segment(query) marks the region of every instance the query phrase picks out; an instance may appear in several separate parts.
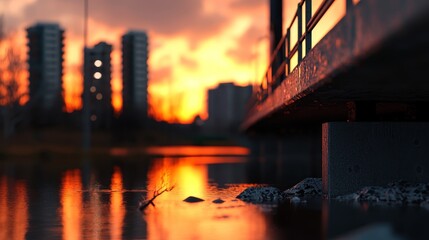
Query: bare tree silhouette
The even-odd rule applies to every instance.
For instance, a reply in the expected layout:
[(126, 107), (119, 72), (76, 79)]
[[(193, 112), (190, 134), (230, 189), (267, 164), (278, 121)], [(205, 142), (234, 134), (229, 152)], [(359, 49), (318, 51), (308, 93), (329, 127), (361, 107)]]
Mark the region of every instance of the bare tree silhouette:
[(28, 94), (26, 92), (19, 92), (19, 78), (24, 68), (24, 61), (23, 61), (19, 51), (12, 45), (12, 40), (3, 38), (0, 41), (0, 48), (5, 49), (0, 56), (0, 60), (3, 64), (0, 65), (0, 102), (2, 106), (0, 114), (1, 114), (3, 126), (3, 137), (7, 138), (14, 134), (17, 125), (23, 118), (20, 103), (22, 98)]

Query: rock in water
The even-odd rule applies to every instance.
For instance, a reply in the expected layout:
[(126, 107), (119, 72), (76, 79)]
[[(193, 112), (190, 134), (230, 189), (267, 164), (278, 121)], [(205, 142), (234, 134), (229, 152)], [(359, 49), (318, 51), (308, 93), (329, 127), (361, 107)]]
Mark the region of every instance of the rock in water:
[(315, 195), (322, 195), (322, 182), (321, 178), (306, 178), (292, 187), (292, 188), (288, 189), (283, 192), (284, 197), (304, 196)]
[(301, 201), (301, 199), (300, 198), (295, 196), (296, 197), (291, 198), (290, 201), (291, 203), (296, 204), (300, 203)]
[(269, 187), (258, 186), (254, 187), (250, 187), (246, 189), (237, 196), (236, 198), (246, 202), (257, 203), (273, 203), (278, 202), (283, 200), (283, 198), (280, 190), (274, 187)]
[(219, 198), (214, 200), (211, 202), (218, 204), (224, 203), (225, 201)]
[(197, 197), (191, 196), (190, 196), (185, 199), (183, 201), (191, 203), (200, 202), (205, 200), (202, 199)]

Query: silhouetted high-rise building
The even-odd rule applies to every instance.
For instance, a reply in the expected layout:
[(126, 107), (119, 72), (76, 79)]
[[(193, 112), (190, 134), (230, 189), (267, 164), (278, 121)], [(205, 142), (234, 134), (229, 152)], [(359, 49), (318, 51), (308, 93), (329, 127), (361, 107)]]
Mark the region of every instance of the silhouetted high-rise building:
[(242, 86), (238, 86), (233, 83), (220, 83), (217, 87), (213, 89), (209, 89), (207, 102), (208, 106), (208, 113), (209, 117), (207, 123), (207, 127), (213, 130), (223, 130), (236, 131), (244, 117), (245, 111), (245, 107), (252, 93), (252, 87), (251, 85), (243, 87)]
[(90, 118), (92, 129), (107, 129), (111, 127), (113, 115), (113, 109), (111, 99), (112, 92), (111, 89), (111, 59), (112, 45), (108, 44), (104, 42), (100, 42), (92, 48), (86, 48), (84, 54), (85, 74), (84, 81), (84, 90), (83, 97), (89, 90), (89, 103), (85, 103), (85, 96), (83, 99), (84, 104), (88, 104), (90, 111)]
[(122, 36), (122, 66), (123, 88), (122, 92), (123, 102), (122, 114), (128, 123), (140, 126), (144, 123), (147, 118), (148, 110), (148, 62), (148, 38), (146, 33), (142, 31), (131, 31)]
[(28, 52), (29, 80), (29, 102), (32, 112), (32, 121), (37, 125), (45, 125), (55, 123), (60, 119), (64, 105), (62, 84), (63, 66), (64, 31), (58, 24), (52, 23), (38, 23), (26, 29), (27, 33), (29, 51)]

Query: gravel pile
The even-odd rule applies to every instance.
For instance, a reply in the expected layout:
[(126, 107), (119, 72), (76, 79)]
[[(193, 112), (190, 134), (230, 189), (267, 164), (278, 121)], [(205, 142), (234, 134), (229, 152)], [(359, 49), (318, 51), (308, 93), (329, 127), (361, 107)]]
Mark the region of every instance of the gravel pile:
[(322, 194), (322, 182), (321, 178), (306, 178), (292, 187), (292, 188), (288, 189), (283, 192), (283, 196), (287, 198), (293, 197), (312, 196), (321, 196)]
[(292, 199), (295, 203), (302, 200), (298, 197), (311, 196), (322, 196), (322, 183), (320, 178), (307, 178), (295, 185), (291, 188), (286, 190), (283, 192), (278, 189), (274, 187), (260, 186), (256, 186), (250, 187), (246, 189), (236, 197), (241, 200), (246, 202), (257, 203), (276, 203), (288, 199)]
[(338, 196), (336, 199), (340, 201), (344, 201), (365, 202), (386, 204), (399, 205), (419, 205), (424, 207), (428, 206), (429, 202), (429, 183), (424, 183), (412, 184), (408, 182), (404, 181), (397, 181), (399, 182), (390, 183), (386, 187), (376, 186), (371, 186), (365, 187), (359, 190), (354, 193), (341, 196)]
[[(429, 210), (429, 183), (420, 183), (414, 184), (404, 181), (400, 181), (391, 183), (384, 187), (380, 186), (367, 186), (353, 193), (336, 197), (338, 201), (361, 203), (362, 202), (374, 203), (384, 205), (401, 205), (420, 206)], [(288, 189), (283, 192), (274, 187), (260, 186), (255, 186), (247, 188), (236, 197), (244, 202), (259, 203), (276, 203), (287, 200), (291, 201), (291, 203), (295, 203), (303, 201), (301, 198), (311, 196), (322, 196), (322, 183), (321, 178), (307, 178)]]
[(256, 186), (252, 187), (250, 187), (246, 189), (237, 196), (236, 198), (246, 202), (257, 203), (275, 203), (283, 200), (282, 192), (278, 189), (274, 187)]

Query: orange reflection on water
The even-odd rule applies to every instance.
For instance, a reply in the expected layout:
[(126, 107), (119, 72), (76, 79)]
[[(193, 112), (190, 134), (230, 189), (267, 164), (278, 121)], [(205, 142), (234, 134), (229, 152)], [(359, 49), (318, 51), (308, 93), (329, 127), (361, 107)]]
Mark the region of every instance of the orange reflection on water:
[(21, 181), (9, 182), (5, 176), (0, 179), (0, 239), (25, 239), (28, 227), (28, 206), (27, 187), (25, 182)]
[(148, 198), (152, 197), (153, 190), (174, 185), (175, 187), (172, 191), (160, 195), (155, 201), (156, 209), (149, 209), (147, 217), (148, 239), (179, 239), (195, 239), (194, 232), (195, 228), (188, 223), (197, 219), (204, 213), (201, 208), (194, 208), (193, 211), (184, 211), (176, 212), (177, 208), (173, 203), (178, 200), (180, 201), (188, 196), (197, 196), (202, 198), (206, 198), (205, 190), (207, 187), (207, 178), (208, 180), (207, 166), (203, 165), (195, 165), (185, 160), (174, 161), (174, 159), (168, 158), (163, 159), (155, 162), (151, 170), (148, 174)]
[[(153, 166), (151, 171), (149, 171), (148, 176), (149, 181), (148, 184), (148, 197), (152, 197), (153, 190), (175, 186), (174, 190), (176, 195), (182, 197), (186, 197), (190, 195), (196, 196), (205, 197), (205, 190), (207, 187), (208, 174), (206, 165), (199, 165), (186, 159), (182, 159), (175, 161), (171, 158), (164, 158), (164, 159), (157, 161)], [(173, 199), (171, 194), (162, 194), (157, 198), (165, 201), (169, 201)]]
[[(110, 239), (122, 239), (123, 225), (126, 211), (123, 198), (123, 177), (120, 168), (115, 167), (111, 179), (110, 189), (101, 189), (94, 174), (90, 180), (90, 188), (86, 190), (83, 188), (80, 170), (70, 170), (65, 172), (62, 180), (61, 193), (61, 202), (62, 208), (61, 210), (63, 230), (63, 239), (102, 239), (106, 234), (110, 234)], [(102, 195), (107, 193), (111, 195), (109, 204), (103, 201)], [(84, 201), (84, 193), (85, 197), (86, 201)]]
[(13, 217), (12, 216), (13, 222), (13, 238), (10, 239), (25, 239), (26, 234), (28, 226), (28, 207), (27, 192), (27, 188), (25, 182), (22, 181), (18, 181), (15, 185), (15, 203)]
[(249, 149), (247, 148), (235, 146), (203, 146), (205, 147), (197, 146), (163, 146), (161, 147), (148, 147), (145, 151), (149, 154), (155, 155), (170, 156), (211, 156), (230, 155), (228, 156), (235, 155), (249, 155)]
[(178, 190), (179, 194), (185, 198), (188, 196), (195, 196), (206, 197), (206, 193), (205, 191), (207, 187), (208, 173), (207, 166), (203, 165), (196, 165), (186, 164), (186, 162), (182, 162), (177, 165), (174, 172), (173, 179), (177, 179), (177, 183), (179, 191)]
[(122, 239), (122, 234), (123, 222), (125, 215), (125, 208), (123, 202), (123, 186), (122, 175), (121, 171), (119, 167), (115, 167), (111, 180), (111, 187), (110, 210), (110, 225), (111, 223), (110, 229), (111, 239)]
[(0, 229), (0, 239), (7, 239), (8, 233), (8, 227), (6, 227), (8, 223), (8, 208), (9, 210), (8, 203), (8, 193), (7, 178), (5, 177), (1, 177), (0, 180), (0, 213), (1, 211), (0, 218)]
[(64, 173), (62, 180), (61, 191), (62, 218), (63, 232), (63, 239), (81, 239), (82, 229), (82, 222), (83, 214), (82, 209), (83, 205), (82, 192), (82, 188), (81, 175), (80, 170), (69, 170)]
[(89, 194), (89, 203), (88, 208), (85, 212), (85, 226), (90, 226), (85, 228), (85, 232), (88, 231), (88, 236), (90, 236), (90, 239), (101, 239), (101, 235), (103, 223), (102, 220), (103, 220), (102, 203), (100, 193), (98, 190), (95, 176), (96, 175), (92, 174), (90, 180), (90, 186), (95, 186), (94, 189), (90, 189)]
[[(214, 190), (208, 183), (208, 165), (204, 162), (210, 162), (221, 163), (223, 158), (215, 157), (203, 157), (200, 162), (197, 157), (179, 159), (167, 158), (161, 159), (155, 162), (148, 174), (148, 198), (152, 197), (152, 191), (159, 188), (163, 185), (167, 187), (174, 185), (176, 187), (170, 192), (164, 193), (154, 200), (155, 207), (149, 206), (145, 211), (145, 219), (147, 223), (148, 239), (260, 239), (264, 239), (266, 235), (266, 222), (261, 212), (253, 206), (249, 206), (243, 207), (245, 204), (231, 200), (235, 198), (236, 191), (227, 197), (219, 190)], [(189, 196), (195, 196), (207, 200), (199, 203), (187, 203), (182, 200)], [(214, 204), (212, 201), (221, 196), (226, 202), (221, 205)]]

